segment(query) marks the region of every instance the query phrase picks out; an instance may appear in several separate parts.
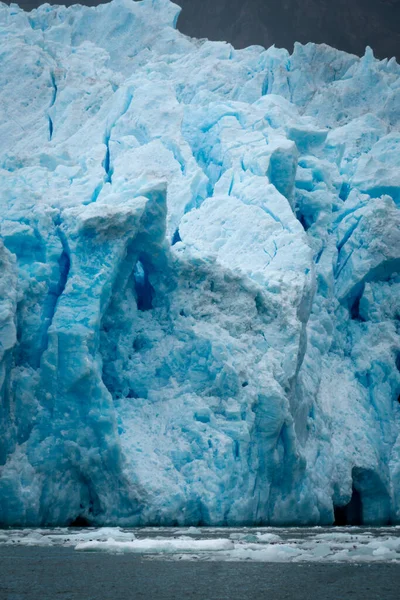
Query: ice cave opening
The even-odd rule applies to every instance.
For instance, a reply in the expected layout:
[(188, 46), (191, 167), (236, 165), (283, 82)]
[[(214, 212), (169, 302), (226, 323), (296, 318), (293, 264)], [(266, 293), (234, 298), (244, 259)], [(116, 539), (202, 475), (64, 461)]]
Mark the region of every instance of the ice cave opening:
[(352, 495), (349, 503), (345, 505), (339, 506), (334, 506), (334, 516), (335, 518), (334, 525), (338, 526), (357, 525), (362, 525), (362, 501), (361, 494), (355, 489), (353, 484)]
[(352, 495), (350, 500), (347, 504), (334, 506), (335, 525), (340, 526), (351, 525), (355, 526), (360, 525), (390, 525), (390, 498), (384, 480), (384, 473), (378, 474), (376, 471), (355, 466), (352, 470)]
[(135, 290), (137, 301), (137, 306), (140, 311), (150, 310), (153, 306), (154, 290), (149, 280), (148, 267), (145, 261), (139, 259), (136, 264), (133, 275), (135, 284)]
[(69, 525), (69, 527), (78, 528), (84, 528), (91, 527), (92, 525), (85, 517), (81, 516), (77, 516)]

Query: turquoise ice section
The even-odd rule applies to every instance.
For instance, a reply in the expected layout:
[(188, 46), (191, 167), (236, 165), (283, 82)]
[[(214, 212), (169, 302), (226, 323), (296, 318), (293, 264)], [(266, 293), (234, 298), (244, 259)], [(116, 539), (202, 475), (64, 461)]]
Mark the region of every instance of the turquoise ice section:
[(400, 68), (394, 59), (377, 61), (369, 48), (362, 59), (323, 45), (296, 45), (292, 55), (285, 50), (254, 46), (238, 51), (227, 43), (190, 39), (175, 29), (180, 8), (167, 0), (117, 0), (95, 8), (42, 6), (28, 14), (15, 5), (0, 5), (0, 522), (4, 525), (65, 525), (73, 522), (122, 525), (331, 524), (339, 516), (373, 525), (400, 521)]

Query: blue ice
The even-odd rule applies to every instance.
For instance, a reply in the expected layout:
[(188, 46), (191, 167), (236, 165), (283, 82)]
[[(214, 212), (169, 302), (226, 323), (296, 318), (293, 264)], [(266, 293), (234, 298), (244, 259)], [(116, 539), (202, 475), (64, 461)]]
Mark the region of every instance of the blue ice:
[(238, 51), (227, 43), (190, 39), (175, 29), (180, 8), (168, 0), (115, 0), (97, 7), (43, 5), (28, 14), (15, 5), (0, 4), (0, 181), (0, 523), (9, 526), (67, 525), (75, 521), (122, 526), (158, 525), (331, 524), (337, 517), (369, 524), (400, 523), (400, 68), (394, 59), (378, 61), (369, 48), (361, 59), (320, 44), (295, 45), (294, 51), (254, 46)]

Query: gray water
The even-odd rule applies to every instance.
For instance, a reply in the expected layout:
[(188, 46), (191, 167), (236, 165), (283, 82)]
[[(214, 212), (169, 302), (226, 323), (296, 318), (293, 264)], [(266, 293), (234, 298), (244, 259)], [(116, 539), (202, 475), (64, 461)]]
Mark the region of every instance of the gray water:
[(79, 553), (68, 547), (48, 547), (0, 546), (0, 600), (160, 600), (323, 600), (398, 600), (400, 596), (400, 564), (387, 563), (357, 564), (227, 562), (177, 561), (154, 560), (133, 554)]

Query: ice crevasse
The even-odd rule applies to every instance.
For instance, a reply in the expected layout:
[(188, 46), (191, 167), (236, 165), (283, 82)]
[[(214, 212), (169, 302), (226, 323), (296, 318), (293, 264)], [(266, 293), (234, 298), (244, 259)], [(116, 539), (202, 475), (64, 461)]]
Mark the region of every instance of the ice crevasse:
[(147, 525), (329, 524), (335, 521), (375, 524), (400, 522), (400, 70), (394, 59), (377, 61), (369, 48), (361, 59), (320, 44), (296, 45), (294, 51), (254, 46), (240, 51), (223, 42), (190, 39), (175, 29), (180, 8), (167, 0), (117, 0), (95, 8), (42, 6), (28, 14), (16, 5), (0, 5), (0, 522), (4, 525), (64, 525), (78, 521), (96, 524)]

